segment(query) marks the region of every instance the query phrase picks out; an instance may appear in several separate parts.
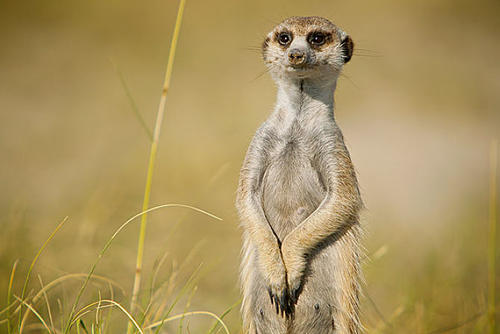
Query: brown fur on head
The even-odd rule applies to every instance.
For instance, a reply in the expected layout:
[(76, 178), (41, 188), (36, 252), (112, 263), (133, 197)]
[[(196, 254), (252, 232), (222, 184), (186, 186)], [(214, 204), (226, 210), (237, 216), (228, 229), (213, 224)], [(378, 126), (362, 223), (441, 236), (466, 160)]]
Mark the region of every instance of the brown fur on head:
[(312, 16), (314, 17), (291, 17), (278, 24), (267, 36), (262, 46), (263, 58), (271, 73), (280, 77), (287, 74), (293, 77), (308, 77), (320, 73), (324, 74), (339, 73), (343, 65), (351, 59), (354, 46), (352, 39), (342, 30), (325, 18)]

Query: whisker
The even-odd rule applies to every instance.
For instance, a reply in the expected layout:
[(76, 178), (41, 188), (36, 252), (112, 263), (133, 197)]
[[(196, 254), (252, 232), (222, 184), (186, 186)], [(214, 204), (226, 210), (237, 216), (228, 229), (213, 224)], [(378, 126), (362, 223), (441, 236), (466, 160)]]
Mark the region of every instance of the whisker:
[(260, 54), (262, 51), (263, 50), (259, 47), (246, 47), (241, 49), (247, 51)]
[(345, 78), (350, 81), (350, 82), (355, 88), (360, 89), (358, 85), (356, 85), (356, 83), (348, 76), (342, 72), (341, 71), (340, 76), (341, 76)]
[(266, 69), (256, 76), (256, 77), (249, 81), (251, 83), (255, 82), (258, 78), (259, 79), (265, 74), (269, 72), (269, 68), (266, 68)]
[(378, 56), (382, 56), (384, 55), (380, 52), (375, 50), (366, 49), (362, 48), (357, 48), (355, 47), (354, 49), (354, 53), (366, 55)]
[(353, 55), (351, 56), (361, 57), (378, 58), (384, 57), (381, 55), (375, 55), (367, 54), (353, 53)]

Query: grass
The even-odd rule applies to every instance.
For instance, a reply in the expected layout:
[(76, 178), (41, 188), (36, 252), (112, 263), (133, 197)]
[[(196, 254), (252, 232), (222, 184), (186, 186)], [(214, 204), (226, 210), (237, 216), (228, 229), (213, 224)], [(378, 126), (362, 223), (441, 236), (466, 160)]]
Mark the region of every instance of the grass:
[[(89, 313), (95, 312), (97, 320), (99, 312), (103, 309), (111, 307), (116, 307), (126, 316), (132, 325), (132, 332), (144, 333), (148, 330), (156, 329), (166, 323), (180, 319), (185, 315), (208, 315), (214, 317), (229, 334), (227, 327), (221, 319), (211, 312), (203, 311), (186, 311), (178, 315), (170, 316), (172, 310), (183, 294), (192, 289), (191, 285), (196, 273), (187, 281), (178, 296), (174, 298), (166, 313), (159, 312), (153, 319), (151, 324), (145, 323), (139, 324), (139, 321), (122, 304), (111, 299), (102, 299), (89, 303), (82, 307), (78, 307), (88, 285), (93, 280), (100, 280), (112, 285), (118, 285), (104, 277), (94, 275), (95, 269), (104, 255), (120, 232), (124, 230), (130, 223), (148, 213), (164, 208), (178, 207), (191, 209), (216, 219), (221, 219), (200, 209), (188, 205), (176, 204), (166, 204), (148, 209), (133, 216), (119, 227), (104, 246), (96, 261), (92, 266), (88, 274), (71, 274), (60, 277), (46, 285), (41, 284), (41, 289), (36, 293), (24, 299), (13, 294), (12, 287), (18, 262), (14, 264), (9, 285), (7, 306), (0, 314), (7, 313), (7, 318), (1, 321), (6, 323), (9, 332), (22, 333), (26, 326), (27, 320), (30, 312), (35, 315), (38, 320), (49, 333), (63, 332), (68, 333), (74, 328), (81, 326), (82, 318)], [(35, 307), (44, 297), (46, 305), (50, 305), (47, 295), (48, 291), (73, 278), (83, 279), (83, 282), (75, 299), (70, 312), (65, 322), (66, 326), (56, 329), (53, 323), (50, 306), (47, 306), (49, 322), (39, 313)], [(41, 253), (67, 220), (66, 217), (55, 229), (44, 243), (37, 253), (30, 266), (25, 281), (22, 292), (25, 292), (28, 285), (29, 277)], [(18, 317), (17, 325), (13, 330), (12, 319), (17, 313)], [(95, 321), (91, 324), (98, 327), (99, 321)], [(16, 299), (17, 303), (11, 303), (12, 296)], [(151, 313), (158, 310), (150, 309)], [(161, 321), (157, 319), (160, 315)], [(15, 306), (15, 311), (11, 311)]]
[[(180, 30), (185, 4), (185, 0), (181, 0), (179, 6), (175, 27), (171, 43), (170, 49), (160, 101), (151, 145), (143, 202), (142, 210), (145, 211), (148, 209), (151, 192), (153, 175), (160, 136), (162, 123), (164, 117), (167, 94), (169, 89), (174, 61), (176, 48)], [(147, 221), (147, 214), (143, 214), (141, 218), (140, 228), (137, 252), (136, 267), (130, 308), (132, 313), (135, 311), (137, 299), (141, 284), (142, 271), (144, 251), (145, 240)], [(129, 322), (127, 333), (131, 334), (131, 325)]]
[(488, 312), (489, 334), (495, 334), (497, 326), (496, 325), (496, 258), (497, 250), (496, 243), (497, 235), (496, 237), (497, 213), (496, 207), (497, 199), (496, 193), (497, 187), (497, 164), (498, 140), (492, 140), (490, 147), (490, 185), (489, 208), (489, 240), (488, 263)]

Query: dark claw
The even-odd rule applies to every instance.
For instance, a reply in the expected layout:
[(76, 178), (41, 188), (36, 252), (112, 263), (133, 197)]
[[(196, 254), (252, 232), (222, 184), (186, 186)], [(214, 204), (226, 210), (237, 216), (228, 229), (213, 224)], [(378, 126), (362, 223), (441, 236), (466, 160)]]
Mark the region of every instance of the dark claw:
[(297, 297), (299, 293), (299, 289), (295, 290), (294, 294), (290, 294), (288, 290), (284, 289), (281, 293), (279, 297), (272, 292), (271, 288), (268, 288), (268, 293), (270, 298), (271, 304), (275, 306), (276, 314), (287, 319), (293, 317), (294, 309), (297, 302)]
[(300, 294), (300, 287), (295, 289), (291, 292), (291, 297), (290, 297), (293, 304), (294, 306), (297, 303), (299, 294)]
[(287, 315), (290, 317), (292, 317), (294, 312), (294, 309), (295, 305), (291, 299), (291, 297), (289, 297), (287, 308)]
[(279, 300), (278, 302), (278, 298), (275, 294), (274, 299), (274, 300), (276, 311), (276, 312), (279, 316), (280, 307)]
[(283, 290), (281, 294), (280, 299), (279, 299), (282, 312), (282, 314), (284, 310), (286, 312), (288, 309), (289, 300), (289, 296), (287, 290)]
[(292, 317), (293, 317), (295, 305), (292, 300), (288, 290), (284, 290), (281, 294), (280, 298), (278, 299), (280, 308), (280, 315), (285, 318), (288, 319)]

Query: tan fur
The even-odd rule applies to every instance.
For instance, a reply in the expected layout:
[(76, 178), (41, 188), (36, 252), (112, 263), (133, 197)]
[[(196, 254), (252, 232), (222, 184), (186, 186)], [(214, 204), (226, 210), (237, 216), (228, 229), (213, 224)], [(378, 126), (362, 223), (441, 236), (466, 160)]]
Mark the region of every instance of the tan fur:
[[(256, 133), (249, 148), (241, 170), (236, 203), (243, 232), (241, 283), (243, 296), (242, 309), (244, 332), (251, 334), (268, 334), (331, 333), (360, 334), (359, 307), (360, 251), (359, 241), (361, 232), (358, 216), (362, 204), (352, 163), (333, 115), (333, 94), (339, 73), (352, 54), (352, 40), (344, 32), (327, 20), (319, 17), (293, 17), (283, 22), (270, 32), (263, 46), (264, 59), (278, 86), (278, 96), (275, 110)], [(314, 46), (310, 41), (310, 35), (318, 32), (324, 36), (324, 44)], [(305, 62), (298, 64), (290, 61), (292, 49), (305, 57)], [(283, 45), (278, 42), (283, 31), (291, 37), (289, 43)]]

